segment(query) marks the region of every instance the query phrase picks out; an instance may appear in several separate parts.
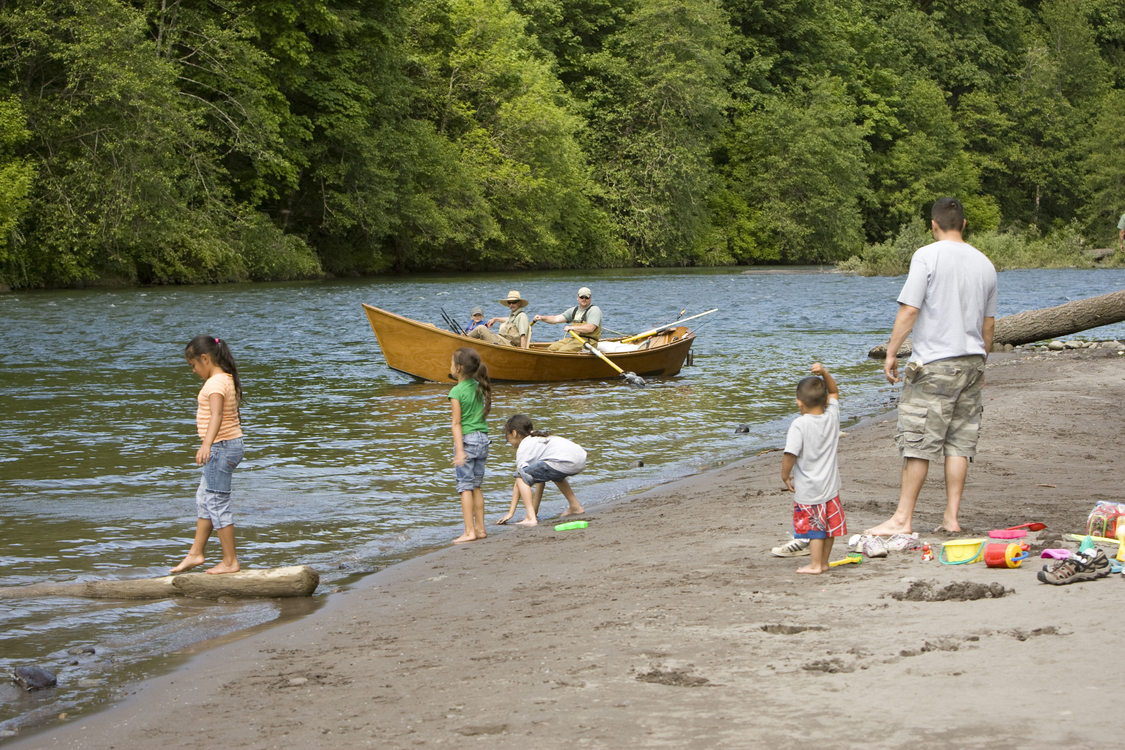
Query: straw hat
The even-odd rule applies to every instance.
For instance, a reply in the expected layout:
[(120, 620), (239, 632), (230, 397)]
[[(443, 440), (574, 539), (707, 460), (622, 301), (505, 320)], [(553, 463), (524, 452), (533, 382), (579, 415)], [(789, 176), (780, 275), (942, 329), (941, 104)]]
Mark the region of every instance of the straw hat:
[(522, 298), (519, 291), (515, 290), (511, 290), (506, 298), (498, 300), (502, 305), (508, 306), (509, 302), (516, 301), (520, 302), (519, 309), (521, 309), (529, 304), (528, 300)]

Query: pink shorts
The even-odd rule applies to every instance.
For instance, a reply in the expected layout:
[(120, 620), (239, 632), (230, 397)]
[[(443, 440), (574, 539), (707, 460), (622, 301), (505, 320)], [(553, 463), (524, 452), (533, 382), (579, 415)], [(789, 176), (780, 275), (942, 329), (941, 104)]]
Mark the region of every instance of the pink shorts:
[(838, 495), (824, 503), (812, 505), (794, 504), (793, 519), (795, 538), (816, 539), (843, 536), (847, 534), (846, 522), (842, 506)]

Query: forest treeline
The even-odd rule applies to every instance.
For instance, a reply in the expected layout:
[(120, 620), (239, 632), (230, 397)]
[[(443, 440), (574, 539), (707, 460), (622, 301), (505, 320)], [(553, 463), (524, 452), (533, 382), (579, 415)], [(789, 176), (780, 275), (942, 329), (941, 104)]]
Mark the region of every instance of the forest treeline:
[(438, 270), (839, 262), (872, 248), (891, 248), (938, 194), (962, 196), (972, 228), (1109, 245), (1125, 202), (1125, 4), (1117, 0), (305, 0), (149, 0), (0, 0), (0, 281), (14, 288), (96, 283), (180, 283)]

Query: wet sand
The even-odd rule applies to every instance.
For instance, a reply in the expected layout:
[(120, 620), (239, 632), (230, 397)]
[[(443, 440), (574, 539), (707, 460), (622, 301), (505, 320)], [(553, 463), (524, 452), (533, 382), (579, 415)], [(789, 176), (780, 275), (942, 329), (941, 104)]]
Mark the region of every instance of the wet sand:
[[(787, 537), (791, 498), (781, 490), (779, 452), (661, 486), (610, 508), (595, 508), (586, 530), (518, 529), (409, 561), (371, 576), (309, 617), (212, 649), (174, 673), (138, 685), (123, 703), (91, 716), (73, 716), (58, 726), (5, 746), (13, 748), (376, 747), (600, 748), (895, 747), (926, 743), (965, 748), (1112, 742), (1121, 703), (1116, 639), (1125, 609), (1125, 576), (1056, 587), (1037, 582), (1038, 557), (1013, 570), (924, 562), (916, 550), (839, 568), (819, 577), (794, 574), (805, 559), (772, 558), (767, 550)], [(988, 367), (981, 452), (971, 468), (960, 520), (976, 533), (1038, 520), (1050, 528), (1028, 538), (1040, 547), (1053, 532), (1080, 532), (1096, 499), (1125, 501), (1120, 454), (1125, 444), (1125, 357), (1101, 349), (994, 356)], [(896, 502), (900, 463), (892, 444), (893, 414), (848, 429), (839, 446), (849, 531), (858, 532), (888, 517)], [(926, 532), (938, 525), (944, 501), (940, 467), (932, 467), (915, 516), (915, 530)], [(899, 599), (917, 581), (939, 590), (960, 583), (951, 601)], [(1007, 592), (999, 598), (965, 598), (993, 583)], [(942, 535), (922, 533), (939, 551)]]

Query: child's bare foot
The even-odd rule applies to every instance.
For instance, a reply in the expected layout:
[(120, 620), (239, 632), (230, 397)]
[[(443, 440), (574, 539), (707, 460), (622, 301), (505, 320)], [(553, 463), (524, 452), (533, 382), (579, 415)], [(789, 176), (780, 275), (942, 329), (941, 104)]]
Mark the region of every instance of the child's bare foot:
[(516, 523), (516, 525), (532, 527), (538, 525), (537, 518), (524, 518)]
[(230, 564), (225, 563), (221, 563), (208, 569), (205, 573), (209, 574), (221, 574), (236, 573), (240, 571), (240, 564), (236, 561)]
[(795, 570), (798, 574), (821, 574), (828, 571), (829, 567), (822, 567), (811, 564)]
[(584, 509), (582, 506), (578, 506), (577, 509), (570, 509), (560, 514), (560, 518), (584, 514)]
[(206, 560), (202, 554), (196, 555), (189, 553), (179, 564), (170, 570), (170, 574), (177, 574), (189, 570), (202, 564)]
[(913, 533), (910, 522), (904, 523), (898, 522), (893, 517), (874, 527), (865, 530), (865, 534), (876, 536), (889, 536), (900, 533), (907, 534)]
[(466, 533), (456, 538), (451, 542), (454, 544), (461, 544), (471, 542), (477, 540), (478, 536), (474, 534), (468, 534)]
[(513, 514), (509, 513), (495, 521), (495, 525), (505, 525), (511, 518)]

